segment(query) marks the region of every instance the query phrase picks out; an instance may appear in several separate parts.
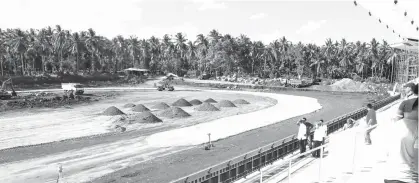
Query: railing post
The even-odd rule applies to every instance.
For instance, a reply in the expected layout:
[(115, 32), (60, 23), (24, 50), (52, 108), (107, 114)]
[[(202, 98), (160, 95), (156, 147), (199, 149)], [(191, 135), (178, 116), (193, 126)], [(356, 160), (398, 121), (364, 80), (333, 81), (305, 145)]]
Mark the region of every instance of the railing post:
[(261, 168), (260, 170), (260, 183), (264, 182), (263, 181), (263, 173)]
[(320, 179), (317, 181), (322, 182), (322, 173), (321, 175), (322, 171), (322, 163), (324, 150), (323, 149), (325, 148), (321, 147), (323, 148), (320, 148), (320, 154), (319, 169), (319, 175), (318, 179)]
[(355, 174), (355, 163), (356, 159), (355, 161), (356, 157), (356, 153), (357, 147), (356, 149), (357, 145), (357, 139), (358, 133), (355, 134), (354, 142), (354, 146), (353, 150), (354, 148), (353, 155), (353, 160), (352, 169), (352, 173)]
[(288, 183), (291, 183), (291, 172), (292, 160), (291, 158), (289, 162), (288, 175)]

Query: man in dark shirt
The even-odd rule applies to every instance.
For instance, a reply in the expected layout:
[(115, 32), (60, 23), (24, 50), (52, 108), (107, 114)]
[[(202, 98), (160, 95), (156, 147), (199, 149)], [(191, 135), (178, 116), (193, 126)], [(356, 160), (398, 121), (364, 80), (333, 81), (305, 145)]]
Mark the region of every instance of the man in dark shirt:
[[(366, 121), (367, 127), (368, 128), (377, 124), (376, 116), (376, 112), (373, 108), (372, 104), (367, 104), (367, 108), (368, 112), (366, 117)], [(371, 141), (370, 134), (373, 129), (374, 128), (365, 131), (365, 144), (367, 145), (371, 145), (372, 142)]]

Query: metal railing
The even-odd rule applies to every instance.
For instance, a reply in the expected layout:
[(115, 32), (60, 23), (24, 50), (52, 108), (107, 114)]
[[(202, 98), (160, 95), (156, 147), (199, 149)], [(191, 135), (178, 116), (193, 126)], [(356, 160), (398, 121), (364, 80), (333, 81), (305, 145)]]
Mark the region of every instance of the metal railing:
[[(271, 164), (276, 161), (282, 159), (286, 156), (291, 154), (299, 149), (299, 144), (295, 134), (285, 138), (253, 150), (244, 154), (235, 157), (231, 159), (215, 165), (173, 181), (171, 183), (229, 183), (239, 179), (244, 178), (251, 173), (257, 171), (266, 166)], [(338, 117), (326, 122), (328, 129), (328, 134), (335, 132), (344, 126), (349, 118), (357, 120), (363, 118), (367, 113), (367, 109), (364, 107)], [(373, 104), (374, 108), (378, 109), (399, 99), (401, 95), (397, 95), (384, 99)], [(309, 136), (313, 137), (313, 131)]]

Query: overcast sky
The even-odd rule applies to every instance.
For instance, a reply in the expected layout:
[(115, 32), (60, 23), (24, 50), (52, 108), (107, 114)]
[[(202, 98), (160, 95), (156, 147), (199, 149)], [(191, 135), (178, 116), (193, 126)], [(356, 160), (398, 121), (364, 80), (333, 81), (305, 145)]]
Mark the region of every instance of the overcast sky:
[[(165, 34), (185, 33), (190, 40), (195, 40), (198, 33), (206, 35), (214, 28), (223, 34), (230, 34), (234, 36), (245, 34), (253, 40), (260, 40), (266, 43), (283, 36), (294, 42), (298, 42), (323, 44), (328, 37), (338, 41), (344, 38), (350, 41), (369, 41), (374, 37), (380, 41), (384, 39), (391, 43), (399, 42), (398, 34), (393, 34), (392, 30), (386, 29), (385, 25), (378, 22), (378, 18), (374, 16), (382, 16), (388, 23), (392, 21), (397, 32), (402, 32), (408, 35), (417, 34), (416, 29), (417, 21), (414, 26), (409, 24), (410, 20), (416, 15), (409, 13), (409, 18), (399, 14), (404, 12), (403, 8), (392, 9), (398, 15), (393, 15), (383, 6), (394, 7), (393, 0), (383, 0), (372, 2), (366, 2), (372, 0), (363, 0), (366, 6), (354, 6), (353, 1), (342, 0), (330, 1), (237, 1), (229, 0), (223, 1), (201, 0), (0, 0), (1, 7), (0, 16), (0, 28), (20, 28), (24, 29), (60, 25), (65, 29), (70, 29), (74, 31), (86, 30), (91, 27), (99, 34), (110, 38), (120, 34), (124, 36), (135, 35), (141, 38), (148, 38), (153, 35), (161, 38)], [(419, 5), (417, 0), (400, 0), (398, 7), (402, 6), (404, 2), (411, 1)], [(373, 12), (373, 18), (368, 15), (369, 9)], [(409, 12), (419, 12), (417, 7)], [(400, 19), (392, 19), (393, 16), (400, 16)], [(405, 6), (412, 8), (410, 4), (405, 4)], [(398, 20), (400, 24), (393, 23)]]

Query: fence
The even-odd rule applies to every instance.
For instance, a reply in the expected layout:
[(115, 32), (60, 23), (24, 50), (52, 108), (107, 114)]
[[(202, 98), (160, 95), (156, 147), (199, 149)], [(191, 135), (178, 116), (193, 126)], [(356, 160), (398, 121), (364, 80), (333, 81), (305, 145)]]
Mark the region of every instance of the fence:
[[(289, 155), (299, 149), (299, 144), (295, 134), (270, 144), (246, 153), (221, 163), (176, 180), (171, 183), (229, 183), (244, 177), (272, 163)], [(332, 133), (343, 127), (348, 119), (351, 118), (357, 120), (363, 118), (367, 113), (367, 109), (364, 107), (354, 111), (335, 118), (327, 122), (328, 130), (328, 134)], [(374, 108), (378, 109), (399, 99), (401, 95), (399, 95), (386, 98), (373, 104)], [(312, 132), (310, 136), (314, 136)]]

